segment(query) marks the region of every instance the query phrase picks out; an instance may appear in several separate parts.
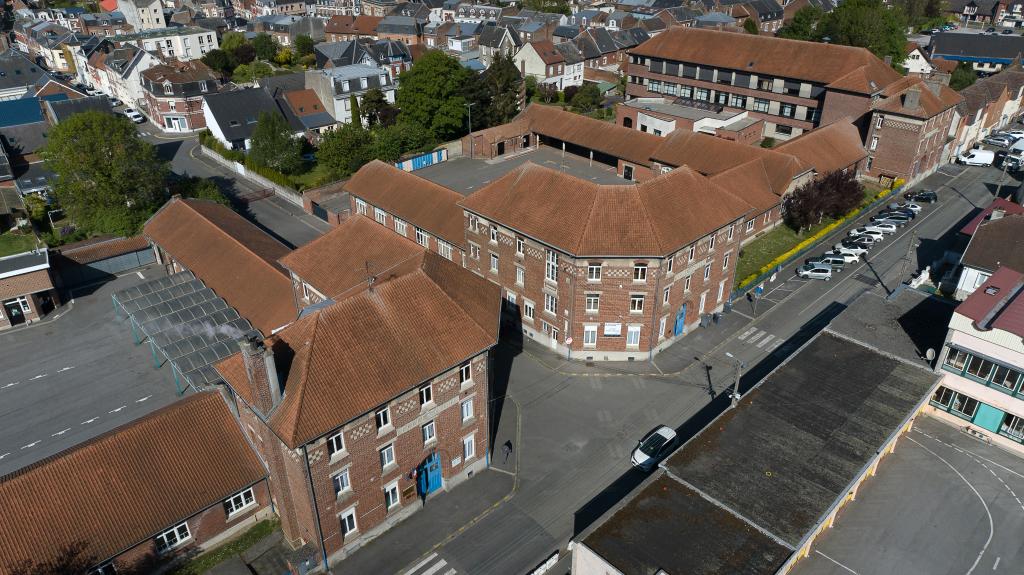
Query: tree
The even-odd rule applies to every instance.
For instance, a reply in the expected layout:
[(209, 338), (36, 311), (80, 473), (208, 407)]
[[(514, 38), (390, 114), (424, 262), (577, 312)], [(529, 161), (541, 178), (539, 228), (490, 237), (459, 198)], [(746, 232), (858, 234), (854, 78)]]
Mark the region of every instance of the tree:
[(567, 102), (571, 102), (572, 100), (580, 89), (580, 86), (569, 85), (564, 88), (563, 93), (563, 101)]
[(864, 197), (864, 192), (853, 171), (849, 169), (846, 173), (839, 171), (830, 172), (822, 178), (808, 182), (783, 198), (783, 212), (786, 223), (793, 229), (799, 232), (821, 221), (823, 217), (839, 218), (860, 205)]
[(354, 94), (350, 94), (350, 103), (352, 122), (353, 123), (362, 127), (362, 123), (358, 97)]
[(832, 43), (866, 48), (880, 58), (891, 57), (893, 65), (901, 65), (905, 57), (906, 33), (905, 18), (901, 10), (888, 8), (881, 0), (844, 0), (836, 9), (822, 17), (818, 29), (820, 38), (827, 39)]
[(744, 22), (743, 27), (747, 34), (759, 35), (759, 30), (757, 24), (752, 18), (747, 18)]
[(220, 73), (225, 76), (230, 75), (237, 65), (232, 54), (222, 49), (213, 49), (202, 57), (202, 62), (212, 69)]
[(231, 50), (231, 52), (237, 64), (248, 64), (254, 61), (256, 56), (256, 52), (252, 45), (248, 44), (243, 44)]
[(580, 112), (588, 113), (600, 107), (604, 100), (604, 98), (596, 84), (592, 82), (585, 82), (573, 97), (570, 102), (574, 109)]
[(257, 58), (266, 61), (273, 61), (280, 47), (274, 39), (269, 34), (263, 33), (259, 33), (254, 37), (252, 44)]
[(488, 115), (490, 125), (497, 125), (506, 123), (519, 113), (523, 86), (523, 80), (510, 55), (501, 55), (494, 59), (490, 67), (482, 74), (483, 80), (490, 94), (490, 107)]
[(557, 97), (557, 91), (552, 84), (545, 83), (545, 84), (538, 84), (538, 96), (543, 103), (552, 103)]
[(228, 199), (221, 190), (212, 180), (196, 177), (183, 176), (174, 178), (171, 182), (169, 186), (171, 193), (180, 195), (185, 198), (193, 198), (210, 200), (225, 205), (231, 205)]
[(274, 71), (273, 67), (266, 63), (261, 61), (255, 61), (249, 64), (241, 64), (235, 68), (232, 79), (235, 83), (246, 83), (253, 82), (258, 78), (270, 76), (274, 75)]
[(817, 40), (817, 34), (816, 29), (823, 13), (818, 7), (808, 5), (798, 10), (794, 15), (792, 20), (780, 29), (777, 35), (783, 38), (799, 40), (812, 41)]
[(95, 111), (89, 111), (73, 115), (52, 128), (43, 154), (48, 168), (58, 175), (52, 189), (58, 201), (79, 228), (96, 232), (129, 235), (136, 233), (141, 225), (165, 199), (164, 181), (168, 170), (166, 164), (157, 157), (156, 147), (142, 140), (134, 124), (123, 116)]
[(293, 61), (294, 57), (292, 50), (288, 47), (284, 47), (279, 50), (273, 60), (278, 64), (284, 66), (290, 65)]
[(250, 160), (259, 165), (265, 166), (286, 174), (298, 171), (302, 165), (302, 146), (301, 141), (294, 137), (288, 123), (281, 114), (269, 112), (261, 112), (251, 137), (251, 148), (248, 154)]
[(247, 44), (245, 37), (241, 32), (229, 31), (224, 33), (219, 45), (221, 50), (228, 52), (232, 52), (239, 47)]
[(366, 91), (363, 96), (361, 109), (363, 117), (366, 119), (368, 128), (382, 123), (382, 113), (389, 108), (394, 108), (387, 101), (383, 92), (377, 88), (372, 88)]
[(45, 199), (37, 194), (29, 194), (24, 197), (23, 201), (28, 212), (30, 219), (38, 222), (46, 220), (48, 207)]
[(471, 82), (474, 76), (455, 59), (439, 51), (427, 51), (412, 68), (402, 73), (399, 78), (399, 87), (396, 94), (396, 100), (402, 119), (416, 123), (428, 128), (437, 140), (448, 140), (466, 133), (466, 99), (463, 93), (463, 87)]
[(307, 35), (298, 35), (295, 40), (295, 52), (301, 57), (313, 54), (315, 43), (311, 37)]
[(949, 85), (954, 90), (958, 91), (962, 90), (971, 85), (977, 80), (978, 76), (971, 63), (967, 62), (960, 62), (952, 72)]
[(571, 15), (571, 10), (567, 0), (525, 0), (524, 7), (528, 9), (543, 12)]
[(533, 76), (527, 76), (525, 79), (525, 98), (527, 103), (532, 102), (533, 98), (538, 95), (538, 84), (537, 79)]
[[(466, 110), (472, 121), (472, 130), (480, 130), (490, 126), (490, 116), (492, 104), (492, 94), (482, 74), (470, 73), (463, 84), (462, 93), (467, 108), (471, 103), (473, 108)], [(466, 133), (468, 121), (458, 133)]]
[(353, 173), (370, 160), (374, 152), (373, 147), (374, 142), (371, 133), (357, 124), (348, 123), (342, 125), (339, 129), (328, 132), (322, 136), (321, 142), (317, 154), (318, 163), (327, 167), (337, 178), (345, 177)]

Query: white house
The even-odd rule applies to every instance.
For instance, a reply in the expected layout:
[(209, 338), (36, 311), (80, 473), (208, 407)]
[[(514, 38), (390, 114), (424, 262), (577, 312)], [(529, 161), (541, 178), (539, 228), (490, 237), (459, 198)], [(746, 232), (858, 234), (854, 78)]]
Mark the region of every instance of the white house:
[(907, 42), (906, 56), (903, 64), (909, 74), (926, 75), (931, 73), (936, 70), (928, 60), (922, 48), (917, 44), (913, 42)]
[(145, 30), (164, 28), (166, 24), (163, 12), (163, 6), (161, 0), (117, 0), (117, 5), (118, 9), (124, 16), (127, 23), (137, 32)]
[(375, 88), (380, 90), (388, 102), (393, 103), (395, 96), (395, 85), (389, 74), (378, 67), (359, 64), (306, 72), (305, 81), (306, 88), (314, 91), (332, 116), (340, 123), (352, 122), (351, 96), (355, 95), (359, 102), (367, 91)]
[(132, 43), (148, 51), (157, 53), (166, 58), (172, 58), (182, 61), (202, 58), (206, 53), (219, 47), (219, 41), (216, 32), (195, 26), (186, 26), (182, 27), (153, 29), (139, 32), (111, 37), (112, 41), (116, 43)]
[(552, 85), (558, 90), (563, 90), (569, 86), (582, 86), (584, 61), (577, 48), (571, 42), (565, 42), (555, 45), (550, 40), (526, 42), (514, 55), (513, 60), (524, 77), (528, 75), (537, 79), (539, 83)]
[(1024, 269), (1024, 214), (1007, 214), (1006, 209), (994, 209), (988, 217), (977, 226), (960, 261), (961, 270), (955, 293), (956, 299), (963, 300), (969, 296), (1001, 267), (1010, 267), (1014, 269)]

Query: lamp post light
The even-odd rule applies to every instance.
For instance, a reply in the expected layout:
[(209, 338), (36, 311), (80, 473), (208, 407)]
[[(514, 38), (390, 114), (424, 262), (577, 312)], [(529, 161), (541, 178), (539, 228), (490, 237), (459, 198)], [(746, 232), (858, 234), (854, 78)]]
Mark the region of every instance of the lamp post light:
[(742, 370), (745, 366), (743, 362), (738, 358), (734, 356), (729, 352), (726, 352), (725, 355), (734, 361), (735, 367), (735, 372), (734, 387), (733, 391), (730, 395), (731, 401), (731, 408), (736, 408), (741, 397), (739, 391), (739, 386)]

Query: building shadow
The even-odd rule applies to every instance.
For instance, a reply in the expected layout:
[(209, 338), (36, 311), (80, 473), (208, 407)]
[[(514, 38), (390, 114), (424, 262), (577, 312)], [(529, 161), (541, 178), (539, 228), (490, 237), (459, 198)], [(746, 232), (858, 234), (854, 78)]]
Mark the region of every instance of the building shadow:
[(927, 350), (932, 349), (938, 354), (943, 345), (946, 333), (946, 329), (956, 306), (953, 302), (935, 297), (928, 297), (906, 312), (898, 318), (897, 322), (904, 332), (914, 345), (920, 357), (924, 358)]
[[(489, 444), (493, 455), (496, 447), (495, 443), (506, 398), (514, 360), (523, 351), (523, 333), (518, 304), (508, 304), (503, 298), (498, 345), (491, 352), (490, 396), (488, 403), (491, 412), (490, 421), (490, 439)], [(519, 445), (512, 448), (518, 449)]]

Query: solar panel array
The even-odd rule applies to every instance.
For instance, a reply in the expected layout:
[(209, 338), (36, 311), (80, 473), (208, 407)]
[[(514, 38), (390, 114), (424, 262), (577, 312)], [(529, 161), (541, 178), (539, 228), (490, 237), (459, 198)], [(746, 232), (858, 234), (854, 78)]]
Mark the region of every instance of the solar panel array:
[(212, 365), (238, 351), (236, 341), (254, 331), (251, 324), (190, 272), (183, 272), (152, 280), (117, 292), (113, 296), (115, 304), (128, 314), (129, 320), (148, 339), (155, 352), (171, 363), (172, 369), (194, 387), (199, 388), (217, 383), (223, 379)]

